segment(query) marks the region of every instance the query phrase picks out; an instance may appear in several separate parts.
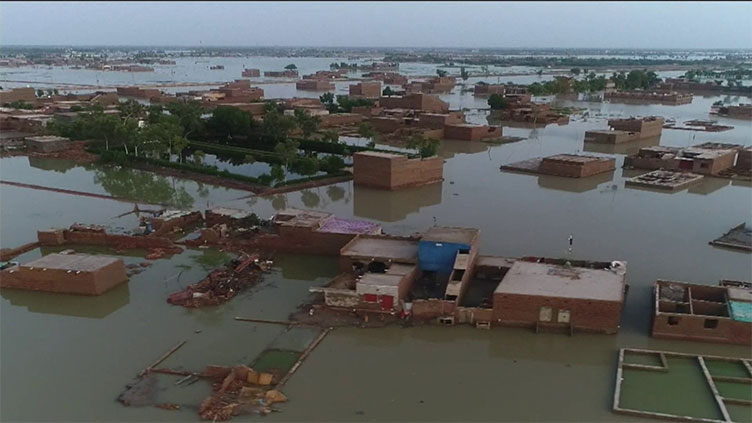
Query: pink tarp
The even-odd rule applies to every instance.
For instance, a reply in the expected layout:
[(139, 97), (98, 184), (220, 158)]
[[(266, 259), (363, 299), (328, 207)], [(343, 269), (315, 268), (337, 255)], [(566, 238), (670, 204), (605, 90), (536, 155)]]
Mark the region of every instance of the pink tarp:
[(375, 232), (380, 228), (379, 224), (364, 221), (343, 219), (335, 217), (331, 217), (323, 221), (319, 229), (320, 232), (335, 233), (371, 234)]

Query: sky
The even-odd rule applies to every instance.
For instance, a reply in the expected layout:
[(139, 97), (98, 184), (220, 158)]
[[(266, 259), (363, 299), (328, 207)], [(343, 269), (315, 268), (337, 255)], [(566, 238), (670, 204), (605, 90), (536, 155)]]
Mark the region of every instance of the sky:
[(690, 49), (723, 48), (752, 48), (752, 2), (233, 2), (2, 2), (0, 6), (0, 49), (2, 45), (213, 46), (406, 47), (527, 48), (685, 48)]

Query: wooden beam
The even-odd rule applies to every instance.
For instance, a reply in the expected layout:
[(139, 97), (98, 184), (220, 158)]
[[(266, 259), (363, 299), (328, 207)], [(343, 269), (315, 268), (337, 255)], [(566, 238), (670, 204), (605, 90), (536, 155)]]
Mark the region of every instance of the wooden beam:
[(139, 373), (137, 376), (142, 377), (152, 371), (151, 370), (162, 362), (186, 343), (187, 341), (184, 340), (176, 345), (160, 357), (153, 363)]
[(731, 418), (727, 410), (724, 402), (714, 382), (712, 377), (709, 372), (702, 356), (697, 356), (697, 359), (701, 367), (706, 380), (715, 398), (719, 408), (726, 422), (732, 422)]
[(304, 351), (295, 363), (288, 372), (277, 384), (275, 388), (279, 389), (287, 383), (287, 382), (302, 363), (308, 356), (320, 343), (326, 336), (330, 331), (334, 329), (333, 327), (329, 327), (322, 331), (319, 335)]

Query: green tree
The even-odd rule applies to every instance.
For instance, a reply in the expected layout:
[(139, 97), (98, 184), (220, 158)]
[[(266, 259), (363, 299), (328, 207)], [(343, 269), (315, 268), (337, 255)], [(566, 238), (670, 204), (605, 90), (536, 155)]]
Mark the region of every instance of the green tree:
[(331, 130), (326, 130), (321, 133), (321, 140), (327, 142), (334, 143), (338, 143), (339, 141), (339, 133), (336, 132), (338, 131), (333, 130), (329, 129)]
[(234, 138), (240, 136), (249, 136), (253, 129), (255, 123), (250, 113), (233, 106), (218, 106), (212, 112), (212, 114), (206, 123), (207, 129), (213, 133), (218, 134), (226, 138)]
[(416, 134), (409, 138), (407, 144), (407, 148), (413, 149), (417, 150), (420, 156), (424, 158), (434, 156), (437, 154), (440, 143), (438, 140), (426, 137), (422, 134)]
[(298, 156), (299, 142), (294, 140), (289, 139), (284, 141), (277, 143), (274, 150), (277, 155), (281, 158), (285, 167), (285, 170), (290, 171), (290, 165)]
[(390, 86), (386, 86), (383, 91), (382, 94), (384, 96), (388, 97), (394, 95), (394, 93)]
[[(183, 131), (177, 118), (171, 119), (164, 119), (155, 124), (149, 125), (141, 131), (139, 138), (139, 143), (142, 149), (148, 151), (180, 155), (187, 146), (187, 139), (182, 135)], [(135, 153), (138, 154), (137, 148)]]
[(294, 115), (296, 122), (297, 126), (301, 129), (304, 139), (309, 139), (311, 135), (317, 131), (319, 127), (321, 121), (320, 117), (312, 115), (305, 110), (301, 109), (297, 109), (294, 111)]
[(375, 129), (369, 122), (364, 122), (359, 125), (358, 134), (362, 137), (371, 141), (378, 136), (378, 132)]
[(342, 157), (335, 155), (327, 155), (319, 161), (319, 166), (320, 170), (324, 171), (331, 174), (339, 172), (345, 167), (345, 163)]
[(286, 140), (288, 137), (290, 132), (295, 129), (296, 125), (295, 119), (289, 116), (285, 116), (275, 108), (266, 112), (262, 122), (261, 131), (263, 142), (271, 145), (275, 145)]
[(538, 69), (540, 70), (537, 70), (536, 74), (539, 76), (541, 76), (543, 74), (543, 70), (542, 69)]
[(147, 120), (146, 118), (148, 124), (154, 124), (160, 121), (164, 114), (164, 110), (163, 106), (156, 104), (148, 106), (147, 111)]
[(178, 119), (179, 123), (182, 128), (183, 135), (186, 139), (191, 135), (203, 133), (204, 124), (202, 117), (204, 111), (200, 103), (196, 101), (177, 101), (169, 103), (166, 107), (167, 111)]
[(289, 64), (285, 66), (284, 69), (291, 70), (297, 70), (297, 66), (294, 64)]
[(571, 73), (575, 75), (579, 75), (581, 71), (580, 68), (575, 68), (577, 67), (570, 69), (570, 73)]
[(120, 118), (126, 121), (133, 119), (138, 119), (143, 117), (145, 111), (144, 106), (134, 100), (130, 99), (123, 102), (118, 103), (117, 108), (119, 112)]
[(37, 97), (40, 98), (44, 96), (44, 90), (41, 89), (37, 89), (36, 94)]
[(461, 67), (460, 69), (460, 73), (461, 79), (466, 82), (470, 75), (469, 72), (466, 71), (465, 67)]
[(509, 108), (509, 103), (507, 99), (498, 93), (494, 93), (489, 96), (488, 100), (488, 104), (492, 110), (501, 110)]
[(274, 164), (271, 168), (270, 177), (271, 175), (272, 180), (277, 181), (281, 181), (286, 179), (286, 174), (282, 167), (283, 166), (277, 165), (279, 164)]
[(440, 77), (446, 77), (448, 73), (447, 72), (446, 70), (441, 69), (437, 69), (436, 72), (437, 76)]
[(200, 166), (203, 165), (206, 154), (201, 150), (196, 150), (192, 153), (191, 157), (194, 165)]
[(312, 175), (318, 172), (320, 167), (319, 160), (314, 156), (306, 156), (304, 157), (300, 157), (293, 160), (290, 165), (290, 170), (301, 175)]
[(544, 94), (544, 90), (542, 84), (541, 84), (537, 82), (530, 84), (527, 88), (528, 92), (529, 92), (534, 96), (540, 96)]

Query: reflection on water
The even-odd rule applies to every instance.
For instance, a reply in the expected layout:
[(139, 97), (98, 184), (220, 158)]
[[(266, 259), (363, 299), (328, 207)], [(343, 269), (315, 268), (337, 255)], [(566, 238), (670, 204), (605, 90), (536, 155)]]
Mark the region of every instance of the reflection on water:
[(538, 186), (548, 189), (580, 193), (590, 191), (595, 189), (601, 184), (612, 181), (615, 171), (610, 171), (583, 178), (574, 178), (546, 175), (537, 175), (538, 181)]
[(446, 159), (454, 157), (457, 154), (472, 154), (487, 151), (489, 148), (489, 144), (482, 142), (474, 141), (448, 140), (444, 139), (441, 143), (438, 155)]
[(145, 172), (123, 167), (94, 167), (94, 182), (98, 184), (112, 196), (143, 201), (158, 204), (168, 204), (174, 207), (185, 209), (193, 206), (194, 199), (186, 190), (184, 186), (176, 186), (173, 178), (172, 184), (168, 178), (149, 172)]
[(78, 166), (76, 162), (71, 160), (57, 159), (28, 156), (28, 161), (30, 166), (39, 169), (49, 171), (53, 171), (61, 173), (65, 173), (70, 170)]
[(130, 303), (130, 290), (126, 282), (99, 296), (85, 296), (7, 289), (0, 290), (0, 296), (14, 305), (24, 307), (29, 311), (35, 313), (51, 314), (99, 319), (107, 316), (126, 305)]
[(632, 155), (637, 153), (639, 149), (652, 146), (656, 146), (660, 144), (660, 136), (657, 136), (628, 142), (615, 144), (611, 144), (588, 142), (584, 142), (583, 150), (587, 152), (593, 152), (607, 154)]
[(732, 182), (728, 179), (710, 177), (706, 176), (696, 184), (690, 186), (687, 191), (692, 194), (708, 195), (716, 191), (729, 185)]
[(409, 188), (394, 191), (380, 190), (359, 186), (354, 186), (354, 201), (353, 212), (354, 216), (388, 222), (394, 222), (405, 219), (408, 215), (418, 212), (421, 208), (438, 204), (442, 201), (442, 182), (419, 187)]

